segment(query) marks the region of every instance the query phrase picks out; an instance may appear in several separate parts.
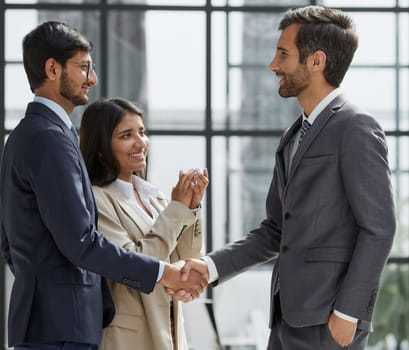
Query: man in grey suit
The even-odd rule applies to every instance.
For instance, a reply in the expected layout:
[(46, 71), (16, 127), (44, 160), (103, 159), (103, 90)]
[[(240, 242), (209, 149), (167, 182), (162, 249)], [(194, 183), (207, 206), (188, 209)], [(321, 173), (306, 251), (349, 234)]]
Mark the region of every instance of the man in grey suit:
[[(60, 22), (45, 22), (25, 36), (23, 43), (23, 55), (24, 65), (31, 88), (35, 94), (34, 101), (28, 105), (25, 116), (9, 136), (2, 158), (0, 178), (1, 228), (1, 251), (15, 278), (11, 294), (8, 325), (8, 343), (16, 349), (46, 350), (85, 350), (96, 349), (101, 340), (102, 328), (110, 323), (114, 315), (113, 303), (105, 281), (101, 275), (145, 293), (150, 293), (159, 281), (164, 287), (183, 288), (180, 278), (180, 268), (147, 256), (120, 248), (106, 239), (97, 231), (97, 212), (87, 171), (69, 115), (75, 106), (87, 103), (89, 90), (98, 82), (90, 54), (92, 46), (89, 40), (76, 30)], [(197, 274), (187, 284), (188, 295), (197, 296), (208, 283)]]
[(284, 134), (278, 147), (274, 172), (266, 203), (267, 216), (260, 226), (242, 239), (209, 254), (203, 260), (191, 260), (183, 267), (186, 276), (194, 269), (210, 274), (209, 282), (221, 283), (254, 265), (276, 258), (272, 277), (269, 350), (335, 350), (344, 347), (355, 350), (365, 349), (371, 325), (371, 320), (381, 275), (392, 245), (395, 228), (395, 218), (385, 136), (380, 126), (372, 116), (349, 102), (338, 89), (352, 60), (358, 41), (351, 19), (340, 11), (313, 6), (286, 11), (278, 29), (282, 30), (270, 68), (280, 80), (279, 93), (282, 97), (296, 97), (304, 112)]

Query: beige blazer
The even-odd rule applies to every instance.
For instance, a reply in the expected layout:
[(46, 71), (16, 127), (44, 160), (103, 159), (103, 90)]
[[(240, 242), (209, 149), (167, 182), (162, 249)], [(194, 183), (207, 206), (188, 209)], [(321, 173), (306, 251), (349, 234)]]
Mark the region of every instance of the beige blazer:
[[(105, 187), (93, 186), (98, 212), (98, 227), (101, 233), (121, 247), (139, 252), (173, 262), (190, 257), (201, 257), (202, 235), (201, 210), (193, 212), (181, 203), (174, 201), (167, 202), (163, 197), (151, 198), (151, 204), (161, 213), (153, 225), (148, 224), (134, 205), (112, 184)], [(157, 285), (151, 294), (140, 293), (121, 284), (109, 280), (108, 282), (114, 301), (116, 309), (116, 314), (111, 324), (104, 329), (100, 350), (187, 350), (188, 348), (183, 326), (183, 319), (178, 302), (173, 301), (173, 317), (175, 328), (175, 348), (173, 344), (170, 313), (171, 307), (170, 298), (161, 285)]]

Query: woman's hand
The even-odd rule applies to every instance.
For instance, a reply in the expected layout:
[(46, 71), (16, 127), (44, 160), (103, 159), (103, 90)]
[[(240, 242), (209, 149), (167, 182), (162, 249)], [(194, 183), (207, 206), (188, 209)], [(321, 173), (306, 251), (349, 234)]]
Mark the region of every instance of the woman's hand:
[(183, 204), (189, 208), (192, 200), (193, 194), (193, 187), (192, 183), (194, 179), (194, 172), (195, 171), (191, 170), (185, 173), (181, 171), (179, 173), (179, 178), (177, 184), (173, 187), (171, 195), (171, 199), (179, 202)]
[(209, 182), (207, 169), (205, 168), (201, 174), (198, 170), (194, 171), (195, 175), (192, 184), (193, 193), (191, 201), (189, 207), (191, 209), (196, 209), (199, 205), (201, 201)]
[(179, 179), (175, 187), (173, 187), (171, 196), (172, 200), (178, 201), (185, 205), (191, 209), (196, 209), (199, 205), (201, 201), (209, 182), (208, 177), (208, 173), (207, 169), (204, 169), (202, 175), (198, 169), (191, 169), (185, 173), (182, 171), (179, 172)]

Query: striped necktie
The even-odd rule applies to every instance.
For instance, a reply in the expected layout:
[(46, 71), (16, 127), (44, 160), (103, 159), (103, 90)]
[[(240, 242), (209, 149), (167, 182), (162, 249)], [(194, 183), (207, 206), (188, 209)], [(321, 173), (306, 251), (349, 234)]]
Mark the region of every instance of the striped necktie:
[(311, 126), (311, 124), (305, 118), (305, 121), (304, 119), (300, 128), (300, 132), (299, 143), (300, 144), (306, 133)]

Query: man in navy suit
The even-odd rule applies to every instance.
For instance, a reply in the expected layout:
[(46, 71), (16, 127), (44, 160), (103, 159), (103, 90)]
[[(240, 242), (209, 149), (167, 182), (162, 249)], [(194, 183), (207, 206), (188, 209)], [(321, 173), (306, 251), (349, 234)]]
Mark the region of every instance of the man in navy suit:
[[(95, 349), (100, 341), (103, 326), (109, 324), (114, 314), (113, 304), (104, 279), (101, 275), (143, 292), (150, 293), (157, 283), (177, 289), (182, 288), (179, 268), (151, 257), (121, 249), (104, 238), (97, 230), (97, 215), (90, 182), (78, 145), (77, 135), (69, 116), (75, 106), (87, 104), (89, 91), (98, 81), (90, 55), (92, 48), (91, 42), (75, 29), (58, 22), (45, 22), (27, 34), (23, 41), (23, 57), (25, 70), (32, 90), (35, 94), (34, 101), (28, 105), (25, 116), (9, 136), (2, 158), (0, 188), (2, 218), (1, 223), (1, 251), (15, 278), (11, 294), (9, 313), (9, 345), (19, 349)], [(186, 298), (199, 295), (207, 283), (198, 273), (188, 284)]]

